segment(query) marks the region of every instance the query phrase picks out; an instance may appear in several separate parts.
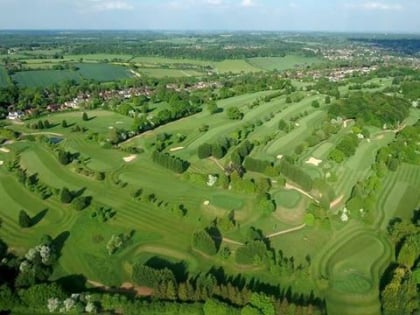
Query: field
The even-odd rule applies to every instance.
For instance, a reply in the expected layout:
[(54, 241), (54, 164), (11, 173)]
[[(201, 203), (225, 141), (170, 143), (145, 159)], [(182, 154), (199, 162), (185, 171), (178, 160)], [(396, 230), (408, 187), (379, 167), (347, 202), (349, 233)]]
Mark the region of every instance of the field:
[(9, 79), (10, 80), (5, 68), (4, 67), (0, 65), (0, 87), (7, 87), (10, 83)]
[(84, 79), (93, 80), (100, 82), (105, 82), (119, 80), (129, 78), (133, 76), (128, 69), (122, 66), (110, 64), (102, 64), (86, 63), (81, 64), (75, 64), (79, 71), (77, 71)]
[(17, 82), (18, 86), (33, 87), (46, 87), (55, 84), (60, 81), (73, 80), (77, 82), (81, 80), (80, 75), (76, 72), (68, 70), (35, 70), (33, 71), (27, 71), (19, 72), (13, 75), (12, 79)]
[(280, 71), (290, 69), (300, 68), (313, 65), (322, 62), (322, 59), (305, 57), (293, 55), (287, 55), (284, 57), (260, 57), (247, 59), (247, 62), (254, 67), (265, 70), (269, 71), (274, 70), (278, 70)]
[(63, 81), (72, 80), (78, 82), (83, 79), (100, 81), (101, 82), (118, 80), (134, 76), (129, 71), (129, 70), (122, 66), (109, 64), (86, 64), (77, 64), (78, 69), (77, 71), (69, 70), (39, 70), (18, 72), (12, 76), (13, 80), (16, 81), (19, 86), (32, 87), (46, 87)]

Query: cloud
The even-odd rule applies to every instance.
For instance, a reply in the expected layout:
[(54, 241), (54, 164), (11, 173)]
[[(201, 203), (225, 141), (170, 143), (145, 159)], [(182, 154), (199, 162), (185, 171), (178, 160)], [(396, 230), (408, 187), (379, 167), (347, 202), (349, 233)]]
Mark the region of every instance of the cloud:
[(252, 7), (256, 5), (254, 1), (255, 0), (242, 0), (241, 5), (241, 6), (246, 7)]
[(90, 4), (90, 8), (97, 11), (107, 11), (126, 10), (133, 10), (134, 6), (128, 2), (123, 0), (89, 0)]
[(370, 11), (396, 11), (403, 10), (403, 6), (400, 4), (390, 4), (382, 2), (370, 1), (372, 2), (368, 2), (359, 4), (349, 4), (348, 7), (351, 8), (360, 9)]

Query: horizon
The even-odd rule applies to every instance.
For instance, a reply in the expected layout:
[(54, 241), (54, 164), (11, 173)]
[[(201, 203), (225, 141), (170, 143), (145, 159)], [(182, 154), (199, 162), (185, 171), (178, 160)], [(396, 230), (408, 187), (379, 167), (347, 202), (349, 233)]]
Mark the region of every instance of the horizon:
[(420, 33), (420, 20), (416, 17), (420, 10), (420, 3), (413, 0), (381, 0), (377, 1), (343, 0), (320, 1), (304, 0), (279, 1), (272, 0), (121, 0), (0, 0), (2, 8), (0, 15), (0, 30), (104, 30), (195, 31), (230, 31), (306, 32), (371, 33), (416, 34)]

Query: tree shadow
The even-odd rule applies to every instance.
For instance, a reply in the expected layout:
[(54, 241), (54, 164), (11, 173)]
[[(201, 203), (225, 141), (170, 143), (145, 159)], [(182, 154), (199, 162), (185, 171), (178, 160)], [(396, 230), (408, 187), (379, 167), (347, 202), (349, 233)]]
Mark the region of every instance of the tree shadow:
[(86, 291), (86, 287), (87, 279), (84, 275), (80, 274), (75, 274), (73, 275), (65, 276), (61, 278), (57, 279), (57, 281), (56, 281), (65, 291), (73, 293), (81, 292)]
[(56, 237), (53, 241), (53, 244), (56, 251), (58, 257), (62, 256), (61, 255), (61, 252), (67, 239), (69, 238), (70, 234), (70, 232), (69, 231), (65, 231), (56, 236), (58, 237)]
[(86, 191), (86, 187), (84, 187), (80, 189), (72, 192), (73, 199), (74, 198), (76, 198), (81, 196)]
[(49, 210), (47, 207), (46, 209), (45, 209), (41, 211), (33, 217), (31, 219), (31, 226), (33, 226), (37, 224), (45, 217)]
[(210, 235), (214, 242), (216, 246), (217, 251), (219, 250), (223, 239), (222, 235), (218, 228), (214, 226), (213, 226), (206, 228), (206, 232)]
[(177, 263), (171, 262), (163, 258), (156, 256), (155, 256), (151, 258), (145, 263), (146, 266), (151, 267), (158, 270), (161, 270), (166, 268), (172, 271), (178, 283), (187, 281), (188, 276), (187, 269), (187, 265), (185, 261), (175, 262)]
[(90, 121), (98, 117), (96, 116), (90, 116), (92, 117), (88, 117), (87, 121)]

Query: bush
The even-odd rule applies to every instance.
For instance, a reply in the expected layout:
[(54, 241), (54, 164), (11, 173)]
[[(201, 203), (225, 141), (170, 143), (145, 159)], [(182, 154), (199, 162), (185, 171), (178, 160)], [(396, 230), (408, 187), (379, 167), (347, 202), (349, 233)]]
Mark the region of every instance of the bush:
[(242, 246), (237, 249), (235, 258), (237, 263), (245, 265), (262, 264), (263, 260), (266, 255), (266, 246), (263, 241), (257, 240), (256, 241), (252, 241), (243, 246)]
[(60, 198), (61, 202), (66, 204), (71, 203), (73, 199), (73, 195), (72, 193), (67, 187), (63, 187), (61, 191)]
[(85, 196), (81, 196), (74, 198), (71, 203), (73, 204), (72, 205), (76, 210), (80, 211), (84, 209), (90, 205), (91, 201), (91, 197)]
[(208, 144), (209, 143), (204, 143), (198, 147), (198, 156), (201, 160), (202, 159), (206, 158), (212, 155), (212, 145)]
[(194, 247), (200, 251), (208, 255), (215, 255), (217, 252), (216, 244), (215, 243), (211, 236), (204, 230), (200, 231), (193, 234), (193, 247)]

